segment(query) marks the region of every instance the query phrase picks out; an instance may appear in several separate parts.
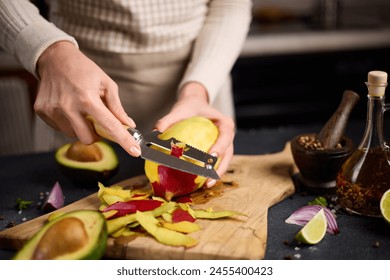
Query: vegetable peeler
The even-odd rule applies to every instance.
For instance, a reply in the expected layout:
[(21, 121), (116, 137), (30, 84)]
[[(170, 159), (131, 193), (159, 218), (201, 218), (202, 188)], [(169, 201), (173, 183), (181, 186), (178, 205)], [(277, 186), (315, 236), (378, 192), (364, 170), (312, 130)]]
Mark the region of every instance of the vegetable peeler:
[[(196, 148), (182, 142), (174, 138), (163, 140), (158, 136), (162, 133), (156, 130), (144, 135), (139, 130), (125, 126), (125, 127), (138, 143), (141, 149), (141, 158), (155, 162), (169, 167), (175, 169), (201, 176), (219, 180), (220, 179), (214, 168), (218, 158)], [(172, 144), (177, 144), (180, 143), (184, 144), (182, 159), (174, 156), (157, 149), (153, 148), (153, 146), (161, 148), (170, 152)], [(95, 120), (90, 115), (86, 118), (90, 120), (94, 127), (96, 133), (105, 138), (111, 140), (113, 140)], [(185, 160), (185, 158), (193, 160), (189, 161)]]

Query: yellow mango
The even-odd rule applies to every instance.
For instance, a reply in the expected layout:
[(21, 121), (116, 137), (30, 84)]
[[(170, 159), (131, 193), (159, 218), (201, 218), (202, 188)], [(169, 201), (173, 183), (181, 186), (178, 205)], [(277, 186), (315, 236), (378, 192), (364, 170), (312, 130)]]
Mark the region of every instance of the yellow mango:
[[(147, 176), (153, 188), (154, 194), (164, 198), (169, 201), (174, 197), (188, 194), (202, 187), (207, 178), (175, 170), (171, 172), (171, 170), (162, 169), (160, 165), (154, 162), (146, 160), (144, 168), (146, 176)], [(182, 142), (203, 151), (208, 152), (217, 139), (219, 134), (217, 126), (210, 120), (206, 118), (197, 116), (186, 119), (176, 123), (161, 134), (159, 138), (166, 140), (173, 137)], [(153, 147), (167, 153), (167, 151), (157, 147)]]

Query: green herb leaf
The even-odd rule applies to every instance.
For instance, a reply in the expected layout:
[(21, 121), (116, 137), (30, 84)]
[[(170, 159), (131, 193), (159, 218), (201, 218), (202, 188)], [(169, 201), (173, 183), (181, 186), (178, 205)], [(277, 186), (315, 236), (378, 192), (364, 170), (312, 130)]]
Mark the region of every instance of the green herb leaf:
[(327, 201), (325, 197), (320, 196), (318, 197), (317, 197), (313, 200), (308, 203), (308, 205), (318, 205), (322, 206), (327, 207), (328, 205)]
[(15, 201), (16, 204), (15, 207), (20, 210), (27, 209), (27, 208), (31, 203), (32, 205), (32, 201), (22, 200), (24, 199), (18, 198)]

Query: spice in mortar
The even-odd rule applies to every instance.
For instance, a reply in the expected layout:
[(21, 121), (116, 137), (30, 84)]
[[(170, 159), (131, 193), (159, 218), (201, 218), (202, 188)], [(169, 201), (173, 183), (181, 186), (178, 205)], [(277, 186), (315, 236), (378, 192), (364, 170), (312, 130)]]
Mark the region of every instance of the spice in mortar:
[[(321, 142), (316, 138), (316, 135), (304, 135), (298, 138), (298, 143), (304, 147), (308, 149), (319, 150), (324, 150), (324, 147), (323, 147)], [(338, 143), (335, 148), (338, 149), (342, 148), (342, 147), (341, 143)]]

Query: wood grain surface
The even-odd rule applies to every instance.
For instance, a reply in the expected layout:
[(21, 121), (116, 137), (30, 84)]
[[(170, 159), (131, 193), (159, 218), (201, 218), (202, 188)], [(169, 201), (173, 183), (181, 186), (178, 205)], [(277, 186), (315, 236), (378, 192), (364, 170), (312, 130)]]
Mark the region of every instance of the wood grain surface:
[[(247, 217), (242, 216), (217, 220), (197, 220), (203, 230), (190, 234), (200, 242), (194, 247), (190, 248), (168, 246), (159, 243), (151, 237), (138, 237), (133, 240), (109, 238), (106, 253), (106, 258), (121, 259), (264, 259), (267, 240), (267, 215), (269, 207), (279, 202), (294, 193), (294, 186), (291, 176), (296, 170), (292, 157), (289, 142), (282, 151), (278, 153), (261, 155), (234, 155), (228, 171), (217, 185), (207, 190), (198, 190), (191, 195), (195, 203), (193, 208), (206, 209), (211, 207), (215, 210), (232, 210), (246, 213)], [(45, 222), (49, 214), (47, 214), (0, 232), (0, 247), (15, 250), (19, 249)], [(56, 211), (66, 212), (81, 209), (97, 209), (100, 202), (95, 193)], [(150, 188), (146, 177), (142, 175), (120, 182), (114, 185)]]

